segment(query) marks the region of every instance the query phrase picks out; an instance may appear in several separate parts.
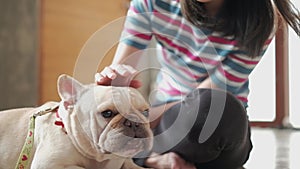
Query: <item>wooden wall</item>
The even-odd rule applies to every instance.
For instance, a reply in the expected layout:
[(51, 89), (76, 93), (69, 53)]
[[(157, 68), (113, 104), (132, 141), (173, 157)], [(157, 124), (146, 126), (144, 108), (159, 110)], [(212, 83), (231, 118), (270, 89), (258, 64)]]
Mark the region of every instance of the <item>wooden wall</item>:
[[(40, 56), (40, 103), (50, 100), (58, 100), (56, 85), (56, 82), (59, 75), (65, 73), (73, 76), (77, 76), (78, 80), (85, 83), (93, 82), (94, 74), (97, 70), (101, 70), (103, 66), (108, 65), (111, 61), (115, 50), (116, 42), (110, 42), (111, 36), (114, 39), (119, 36), (122, 25), (119, 18), (126, 15), (126, 10), (127, 0), (108, 1), (100, 0), (41, 0), (41, 7)], [(94, 35), (82, 52), (83, 47), (88, 40), (98, 29), (98, 36)], [(104, 60), (100, 59), (105, 55)], [(102, 49), (103, 45), (106, 49)]]

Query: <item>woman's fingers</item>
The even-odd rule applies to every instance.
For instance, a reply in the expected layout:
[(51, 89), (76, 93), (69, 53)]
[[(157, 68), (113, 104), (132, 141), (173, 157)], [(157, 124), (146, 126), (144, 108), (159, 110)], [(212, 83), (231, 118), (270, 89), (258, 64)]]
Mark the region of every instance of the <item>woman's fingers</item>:
[(99, 73), (96, 73), (95, 76), (95, 82), (99, 85), (110, 85), (110, 84), (113, 78), (114, 79), (116, 77), (116, 73), (109, 67), (105, 67), (103, 71)]
[(99, 85), (110, 85), (112, 80), (113, 79), (111, 79), (107, 77), (102, 76), (100, 73), (96, 73), (95, 76), (95, 82)]
[(140, 88), (142, 85), (142, 83), (138, 80), (131, 80), (129, 86), (135, 88)]
[(104, 77), (99, 73), (96, 73), (94, 79), (95, 77), (95, 82), (101, 82), (102, 81)]
[(117, 64), (115, 65), (111, 65), (107, 67), (104, 68), (100, 73), (96, 73), (95, 76), (95, 82), (99, 85), (104, 85), (123, 86), (129, 86), (134, 88), (138, 88), (141, 87), (142, 83), (139, 81), (132, 78), (137, 74), (137, 70), (132, 67), (128, 65), (121, 64)]
[(103, 77), (107, 77), (111, 79), (115, 79), (117, 76), (116, 71), (115, 73), (115, 69), (113, 69), (113, 68), (109, 66), (110, 67), (105, 67), (103, 71), (100, 73)]
[(196, 169), (196, 167), (194, 165), (187, 162), (174, 152), (170, 152), (162, 155), (159, 155), (154, 153), (153, 156), (150, 157), (146, 159), (146, 165), (157, 169)]

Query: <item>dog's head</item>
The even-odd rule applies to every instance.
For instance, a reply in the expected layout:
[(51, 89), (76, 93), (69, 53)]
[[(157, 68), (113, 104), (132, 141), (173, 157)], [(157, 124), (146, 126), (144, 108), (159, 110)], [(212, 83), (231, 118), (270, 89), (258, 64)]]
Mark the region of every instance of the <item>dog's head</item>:
[[(91, 152), (90, 147), (93, 147), (92, 152), (103, 153), (103, 154), (112, 153), (120, 156), (131, 157), (137, 154), (138, 152), (152, 148), (152, 134), (148, 119), (148, 114), (149, 106), (140, 93), (135, 89), (128, 87), (119, 87), (92, 85), (83, 85), (74, 79), (65, 75), (61, 75), (58, 80), (58, 92), (62, 100), (60, 108), (60, 112), (67, 112), (60, 114), (66, 127), (67, 132), (73, 135), (73, 142), (80, 151), (87, 151)], [(90, 153), (83, 152), (92, 156)], [(90, 144), (88, 146), (82, 144)]]

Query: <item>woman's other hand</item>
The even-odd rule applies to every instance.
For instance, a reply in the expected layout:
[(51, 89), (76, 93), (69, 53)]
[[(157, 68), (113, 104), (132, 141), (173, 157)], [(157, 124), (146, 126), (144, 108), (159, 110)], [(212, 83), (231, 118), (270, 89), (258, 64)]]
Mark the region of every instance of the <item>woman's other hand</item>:
[(138, 71), (129, 65), (121, 64), (114, 64), (104, 68), (100, 73), (96, 73), (95, 76), (95, 82), (99, 85), (104, 85), (109, 86), (107, 85), (118, 86), (129, 86), (134, 88), (138, 88), (142, 85), (140, 81), (133, 79), (136, 75)]
[(152, 153), (151, 157), (147, 158), (145, 162), (146, 166), (151, 167), (157, 169), (196, 169), (196, 167), (192, 164), (187, 162), (174, 152), (170, 152), (170, 153), (163, 154), (161, 155), (154, 153)]

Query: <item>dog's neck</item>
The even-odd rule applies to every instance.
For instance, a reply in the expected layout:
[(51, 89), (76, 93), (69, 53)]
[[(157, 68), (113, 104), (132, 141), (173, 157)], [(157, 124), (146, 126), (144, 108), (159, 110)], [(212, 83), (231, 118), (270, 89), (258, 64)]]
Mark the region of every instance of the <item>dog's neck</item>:
[(79, 152), (84, 156), (90, 159), (93, 159), (99, 162), (106, 161), (104, 160), (115, 158), (119, 158), (113, 154), (104, 154), (98, 151), (97, 143), (94, 143), (91, 138), (87, 135), (82, 127), (82, 124), (79, 122), (75, 106), (71, 107), (70, 107), (66, 109), (62, 102), (61, 102), (59, 107), (58, 110), (58, 114), (64, 124), (65, 129), (67, 133), (73, 144), (77, 150)]

